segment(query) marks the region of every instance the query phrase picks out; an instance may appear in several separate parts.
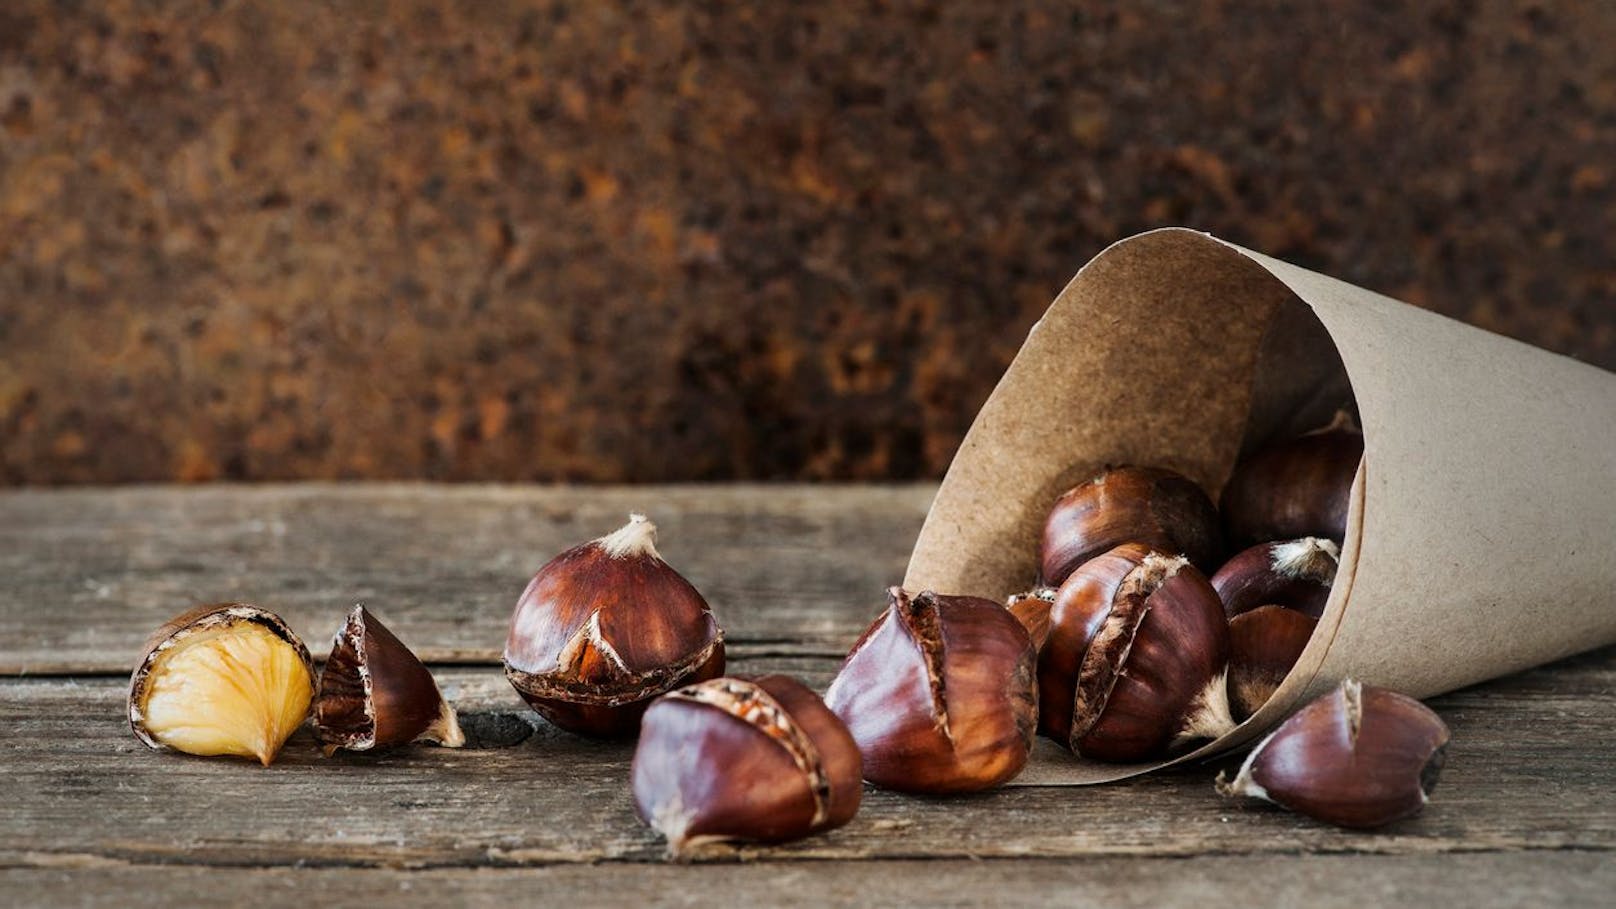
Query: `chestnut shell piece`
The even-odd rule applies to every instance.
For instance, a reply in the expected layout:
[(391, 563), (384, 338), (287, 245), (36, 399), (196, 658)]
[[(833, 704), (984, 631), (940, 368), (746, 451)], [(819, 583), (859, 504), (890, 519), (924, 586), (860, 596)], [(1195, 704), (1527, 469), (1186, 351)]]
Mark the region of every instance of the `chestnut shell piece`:
[(314, 702), (315, 729), (329, 753), (339, 748), (358, 751), (395, 746), (425, 738), (448, 747), (460, 747), (465, 741), (454, 710), (445, 701), (429, 670), (384, 624), (361, 605), (356, 605), (334, 638), (330, 654), (322, 670)]
[(1241, 613), (1230, 621), (1229, 697), (1234, 716), (1243, 719), (1255, 713), (1276, 691), (1305, 648), (1319, 621), (1304, 613), (1280, 605), (1268, 605)]
[(1237, 464), (1222, 494), (1221, 505), (1231, 543), (1242, 545), (1264, 541), (1315, 536), (1331, 539), (1339, 545), (1344, 540), (1351, 489), (1364, 448), (1362, 434), (1353, 429), (1336, 426), (1270, 445)]
[(1232, 782), (1220, 774), (1216, 788), (1226, 796), (1244, 795), (1264, 799), (1319, 820), (1351, 828), (1373, 828), (1417, 814), (1425, 805), (1443, 766), (1450, 732), (1439, 717), (1418, 701), (1390, 690), (1363, 685), (1350, 679), (1297, 712), (1254, 748)]
[(1154, 759), (1189, 741), (1220, 736), (1234, 728), (1224, 687), (1229, 645), (1227, 624), (1219, 601), (1202, 574), (1180, 556), (1170, 556), (1130, 542), (1081, 565), (1059, 589), (1051, 615), (1051, 630), (1039, 661), (1040, 731), (1085, 757), (1120, 763)]
[(504, 654), (506, 677), (531, 707), (559, 727), (597, 736), (632, 736), (652, 698), (679, 686), (722, 675), (724, 664), (723, 635), (705, 600), (694, 587), (659, 557), (654, 546), (655, 526), (638, 513), (618, 532), (562, 552), (538, 571), (522, 595), (514, 611)]
[(1032, 745), (1037, 720), (1036, 655), (1027, 631), (1005, 608), (990, 600), (922, 591), (911, 599), (900, 587), (889, 589), (889, 607), (856, 642), (826, 695), (826, 704), (847, 726), (862, 754), (865, 779), (884, 788), (921, 793), (955, 793), (986, 789), (1010, 780), (1023, 769)]
[(1250, 610), (1267, 605), (1280, 605), (1296, 610), (1316, 619), (1322, 616), (1337, 570), (1340, 552), (1334, 541), (1316, 537), (1305, 537), (1301, 539), (1261, 543), (1245, 549), (1231, 558), (1211, 577), (1210, 582), (1223, 604), (1226, 615), (1232, 618)]
[(779, 842), (842, 826), (855, 815), (862, 799), (861, 758), (856, 744), (844, 725), (809, 688), (789, 676), (769, 675), (758, 677), (717, 678), (673, 691), (653, 702), (645, 714), (630, 773), (637, 815), (667, 839), (670, 852), (680, 858), (708, 843), (731, 841)]
[[(172, 618), (151, 634), (143, 646), (143, 656), (132, 673), (127, 701), (127, 713), (131, 727), (137, 738), (155, 751), (175, 751), (157, 739), (147, 727), (142, 709), (151, 673), (164, 652), (182, 643), (187, 637), (240, 623), (252, 623), (261, 626), (292, 647), (307, 672), (311, 689), (314, 676), (313, 663), (306, 645), (282, 618), (270, 611), (241, 601), (199, 605)], [(267, 766), (271, 759), (267, 757), (261, 760)]]
[(1007, 600), (1005, 608), (1018, 620), (1029, 635), (1035, 650), (1041, 651), (1050, 631), (1051, 612), (1056, 592), (1054, 588), (1040, 587), (1026, 592), (1010, 596)]
[(1057, 587), (1081, 564), (1121, 544), (1136, 541), (1160, 552), (1182, 554), (1203, 571), (1211, 571), (1222, 553), (1221, 521), (1211, 499), (1197, 484), (1177, 472), (1162, 468), (1123, 466), (1110, 469), (1066, 492), (1057, 500), (1046, 521), (1041, 548), (1041, 570), (1044, 583)]

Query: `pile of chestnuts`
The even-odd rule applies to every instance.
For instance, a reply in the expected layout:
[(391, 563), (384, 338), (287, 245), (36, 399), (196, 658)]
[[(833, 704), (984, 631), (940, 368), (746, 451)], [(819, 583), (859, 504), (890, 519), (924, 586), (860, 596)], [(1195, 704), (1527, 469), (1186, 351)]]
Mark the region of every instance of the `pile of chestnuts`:
[[(989, 790), (1020, 774), (1040, 733), (1085, 759), (1121, 762), (1155, 761), (1224, 735), (1261, 708), (1301, 656), (1329, 600), (1362, 442), (1355, 430), (1336, 425), (1259, 451), (1238, 465), (1217, 506), (1195, 482), (1167, 468), (1114, 467), (1060, 495), (1044, 524), (1036, 583), (1004, 604), (975, 596), (891, 588), (887, 607), (858, 638), (823, 697), (786, 675), (725, 676), (724, 635), (704, 597), (656, 552), (654, 524), (637, 513), (620, 530), (560, 553), (533, 576), (513, 612), (503, 658), (506, 677), (528, 705), (559, 728), (594, 737), (638, 737), (629, 780), (636, 812), (682, 857), (713, 843), (786, 841), (845, 825), (859, 809), (865, 782), (898, 791), (941, 795)], [(154, 749), (250, 757), (267, 765), (309, 714), (326, 752), (384, 748), (424, 739), (455, 748), (465, 741), (455, 716), (423, 664), (362, 605), (349, 614), (316, 681), (308, 650), (277, 615), (244, 603), (194, 609), (158, 629), (131, 681), (128, 716), (137, 736)], [(1440, 719), (1412, 698), (1349, 681), (1298, 711), (1254, 748), (1233, 779), (1218, 778), (1220, 793), (1257, 797), (1345, 827), (1374, 827), (1420, 811), (1440, 771), (1448, 734)]]

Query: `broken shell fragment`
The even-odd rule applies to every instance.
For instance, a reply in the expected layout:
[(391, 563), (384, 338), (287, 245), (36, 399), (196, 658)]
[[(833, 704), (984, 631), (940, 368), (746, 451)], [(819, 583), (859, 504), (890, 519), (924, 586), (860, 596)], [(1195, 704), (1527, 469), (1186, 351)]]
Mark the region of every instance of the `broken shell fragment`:
[(537, 572), (515, 607), (504, 653), (506, 677), (530, 706), (557, 726), (576, 732), (600, 736), (632, 736), (638, 729), (641, 716), (654, 698), (676, 687), (722, 675), (724, 661), (723, 635), (702, 595), (658, 555), (654, 543), (656, 528), (644, 515), (634, 514), (626, 525), (610, 535), (562, 552)]
[(433, 741), (448, 747), (461, 747), (465, 741), (454, 710), (444, 699), (429, 670), (394, 634), (362, 605), (356, 605), (336, 635), (329, 656), (321, 672), (314, 707), (315, 728), (329, 754), (339, 748), (358, 751), (395, 746), (419, 740)]
[(127, 711), (134, 734), (150, 748), (207, 756), (224, 755), (252, 758), (267, 767), (308, 715), (313, 689), (312, 663), (306, 646), (278, 615), (244, 602), (200, 606), (168, 621), (153, 634), (131, 678)]
[(795, 839), (846, 824), (856, 813), (862, 797), (860, 753), (848, 730), (813, 691), (794, 679), (779, 674), (752, 678), (717, 678), (673, 691), (655, 701), (646, 712), (631, 771), (633, 797), (639, 817), (666, 838), (671, 855), (685, 858), (707, 844), (735, 841), (777, 842)]
[(1224, 796), (1248, 796), (1263, 799), (1322, 821), (1353, 828), (1377, 827), (1418, 813), (1426, 803), (1443, 766), (1449, 731), (1440, 718), (1418, 701), (1390, 690), (1363, 685), (1350, 679), (1301, 709), (1255, 747), (1231, 782), (1220, 774), (1216, 787)]

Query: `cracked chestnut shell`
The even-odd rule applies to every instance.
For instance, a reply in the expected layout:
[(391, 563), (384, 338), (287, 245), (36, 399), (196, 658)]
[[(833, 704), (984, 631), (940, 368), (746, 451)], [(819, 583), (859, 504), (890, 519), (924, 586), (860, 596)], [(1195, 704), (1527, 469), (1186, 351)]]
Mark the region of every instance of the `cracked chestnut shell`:
[(453, 708), (445, 701), (429, 670), (384, 624), (361, 605), (356, 605), (334, 638), (331, 651), (320, 674), (314, 705), (314, 725), (328, 755), (339, 748), (357, 751), (384, 748), (420, 740), (432, 741), (448, 747), (461, 747), (465, 741)]
[(777, 674), (751, 678), (718, 678), (678, 689), (656, 700), (645, 714), (631, 769), (631, 786), (638, 816), (666, 838), (671, 855), (684, 858), (706, 844), (734, 841), (781, 842), (844, 825), (857, 812), (862, 796), (860, 751), (846, 728), (813, 691), (794, 679)]
[(1141, 544), (1129, 542), (1083, 564), (1059, 588), (1051, 614), (1051, 630), (1039, 659), (1040, 731), (1084, 757), (1121, 763), (1154, 759), (1194, 740), (1221, 736), (1235, 727), (1227, 702), (1225, 679), (1229, 647), (1228, 630), (1220, 602), (1203, 575), (1183, 557), (1156, 552)]
[(889, 589), (889, 607), (856, 642), (826, 694), (826, 704), (845, 724), (859, 746), (865, 779), (887, 789), (922, 793), (956, 793), (986, 789), (1010, 780), (1023, 769), (1032, 745), (1037, 720), (1036, 655), (1027, 631), (1006, 609), (990, 599), (921, 592), (911, 598), (899, 587)]
[(1365, 686), (1350, 679), (1297, 712), (1255, 747), (1231, 782), (1220, 774), (1216, 787), (1224, 796), (1249, 796), (1267, 800), (1316, 819), (1350, 828), (1373, 828), (1414, 815), (1424, 807), (1442, 769), (1450, 733), (1440, 718), (1418, 701), (1387, 689)]
[(127, 706), (130, 725), (137, 737), (151, 749), (207, 756), (225, 755), (251, 758), (267, 767), (307, 717), (313, 689), (313, 667), (306, 645), (278, 615), (249, 603), (227, 603), (198, 606), (171, 619), (152, 634), (131, 677)]
[(1231, 619), (1249, 610), (1268, 605), (1284, 606), (1316, 619), (1322, 615), (1334, 581), (1339, 561), (1339, 547), (1330, 540), (1314, 537), (1257, 544), (1235, 555), (1211, 577), (1210, 582), (1223, 604), (1226, 613)]
[(1041, 548), (1041, 570), (1044, 583), (1058, 587), (1079, 565), (1123, 543), (1136, 542), (1165, 553), (1182, 554), (1204, 571), (1210, 571), (1222, 552), (1221, 527), (1218, 513), (1209, 497), (1197, 484), (1177, 472), (1163, 468), (1125, 466), (1113, 468), (1067, 491), (1057, 500), (1046, 521)]
[(575, 732), (599, 736), (632, 736), (638, 729), (640, 718), (655, 697), (680, 686), (722, 675), (724, 660), (722, 633), (701, 593), (659, 557), (654, 545), (655, 527), (644, 515), (633, 514), (627, 524), (610, 535), (567, 550), (540, 569), (524, 591), (515, 609), (504, 653), (506, 677), (529, 705), (555, 725)]
[(1353, 481), (1364, 450), (1362, 434), (1338, 421), (1330, 427), (1265, 447), (1237, 464), (1223, 492), (1220, 504), (1232, 544), (1240, 544), (1311, 536), (1324, 537), (1340, 544), (1344, 539)]
[(1241, 613), (1229, 622), (1230, 650), (1228, 683), (1229, 697), (1234, 716), (1241, 719), (1251, 716), (1272, 696), (1301, 655), (1319, 622), (1305, 613), (1279, 605), (1267, 605)]

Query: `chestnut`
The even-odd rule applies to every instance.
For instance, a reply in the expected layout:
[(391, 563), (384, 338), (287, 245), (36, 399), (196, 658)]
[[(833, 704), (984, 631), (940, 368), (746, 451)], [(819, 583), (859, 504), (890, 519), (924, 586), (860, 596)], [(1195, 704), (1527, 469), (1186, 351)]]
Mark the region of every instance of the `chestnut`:
[(631, 787), (638, 816), (666, 838), (671, 855), (684, 858), (706, 844), (730, 841), (781, 842), (844, 825), (855, 815), (862, 798), (860, 751), (846, 728), (813, 691), (789, 676), (769, 675), (753, 678), (717, 678), (679, 689), (656, 699), (646, 711), (631, 768)]
[(1279, 605), (1269, 605), (1243, 612), (1229, 622), (1230, 651), (1228, 683), (1230, 701), (1235, 718), (1243, 719), (1254, 714), (1276, 691), (1305, 648), (1318, 624), (1317, 619), (1299, 611)]
[(1350, 828), (1374, 828), (1418, 813), (1425, 805), (1442, 769), (1450, 732), (1440, 718), (1420, 702), (1390, 690), (1363, 685), (1351, 679), (1301, 709), (1255, 747), (1231, 782), (1220, 773), (1216, 787), (1224, 796), (1249, 796), (1266, 800), (1322, 821)]
[(1237, 464), (1222, 494), (1221, 505), (1231, 542), (1240, 545), (1272, 540), (1317, 536), (1340, 542), (1344, 540), (1352, 484), (1364, 450), (1362, 434), (1339, 419), (1326, 428), (1265, 447)]
[(633, 514), (627, 524), (610, 535), (567, 550), (542, 567), (527, 586), (514, 611), (504, 653), (506, 677), (528, 704), (555, 725), (575, 732), (599, 736), (632, 736), (652, 698), (680, 686), (722, 675), (724, 663), (723, 635), (704, 599), (694, 587), (661, 559), (654, 546), (655, 526), (642, 514)]
[(1219, 737), (1234, 728), (1224, 683), (1229, 647), (1227, 624), (1219, 600), (1203, 575), (1182, 556), (1160, 553), (1138, 543), (1127, 543), (1080, 565), (1059, 588), (1051, 614), (1051, 629), (1039, 660), (1040, 731), (1082, 756), (1106, 761), (1127, 762), (1151, 760), (1196, 739)]
[(1007, 599), (1006, 608), (1022, 625), (1029, 635), (1035, 650), (1041, 651), (1049, 633), (1050, 623), (1050, 615), (1057, 589), (1049, 587), (1038, 587), (1026, 592), (1013, 595)]
[(131, 678), (127, 704), (130, 724), (136, 736), (150, 748), (207, 756), (224, 755), (252, 758), (267, 767), (307, 716), (313, 692), (313, 667), (307, 647), (280, 617), (269, 611), (243, 602), (199, 606), (173, 618), (153, 633)]
[(1223, 604), (1226, 615), (1232, 618), (1257, 607), (1269, 605), (1284, 606), (1316, 619), (1323, 614), (1338, 566), (1339, 549), (1333, 541), (1315, 537), (1305, 537), (1300, 539), (1257, 544), (1235, 555), (1211, 577), (1210, 582)]
[(1037, 720), (1036, 654), (1027, 631), (1005, 608), (991, 600), (923, 591), (911, 597), (899, 587), (889, 589), (889, 607), (858, 639), (825, 696), (826, 704), (846, 725), (861, 752), (864, 778), (884, 788), (921, 793), (955, 793), (981, 790), (1004, 783), (1021, 772), (1031, 749)]
[(363, 752), (426, 739), (448, 747), (461, 747), (465, 741), (455, 712), (444, 699), (428, 669), (384, 624), (361, 605), (355, 606), (334, 638), (331, 651), (320, 673), (314, 704), (314, 726), (328, 756), (339, 748)]
[(1043, 583), (1058, 587), (1077, 566), (1121, 544), (1137, 541), (1163, 553), (1182, 554), (1203, 571), (1211, 571), (1222, 551), (1219, 515), (1209, 497), (1197, 484), (1177, 472), (1163, 468), (1124, 466), (1110, 469), (1060, 495), (1045, 523), (1040, 559)]

